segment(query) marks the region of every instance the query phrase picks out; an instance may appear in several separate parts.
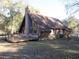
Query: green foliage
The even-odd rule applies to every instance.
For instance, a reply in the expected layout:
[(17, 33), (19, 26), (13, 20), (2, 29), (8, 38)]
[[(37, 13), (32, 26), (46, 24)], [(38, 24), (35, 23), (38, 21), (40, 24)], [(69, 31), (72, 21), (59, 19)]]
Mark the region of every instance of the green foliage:
[(4, 32), (5, 26), (4, 28), (5, 24), (5, 16), (1, 14), (0, 15), (0, 30), (3, 30)]
[(31, 13), (39, 13), (41, 12), (37, 9), (31, 6), (28, 6), (29, 9)]
[(8, 22), (8, 27), (7, 27), (10, 31), (12, 28), (14, 32), (18, 31), (19, 28), (23, 19), (23, 15), (21, 13), (17, 13), (13, 18), (13, 20)]
[(69, 26), (69, 28), (75, 28), (77, 25), (77, 23), (75, 19), (71, 19), (68, 24)]
[[(13, 3), (12, 0), (3, 0), (0, 2), (0, 30), (6, 31), (7, 33), (8, 31), (13, 31), (13, 32), (16, 32), (18, 29), (23, 18), (23, 14), (25, 9), (25, 4), (24, 5), (22, 0), (18, 0), (16, 3)], [(9, 14), (10, 16), (7, 16)], [(8, 10), (8, 11), (5, 10)], [(10, 11), (8, 12), (8, 11)], [(6, 13), (7, 12), (7, 13)], [(7, 15), (6, 15), (7, 14)]]
[(68, 26), (70, 28), (74, 30), (72, 31), (79, 32), (79, 26), (78, 19), (77, 19), (73, 17), (71, 17), (70, 19), (69, 17)]

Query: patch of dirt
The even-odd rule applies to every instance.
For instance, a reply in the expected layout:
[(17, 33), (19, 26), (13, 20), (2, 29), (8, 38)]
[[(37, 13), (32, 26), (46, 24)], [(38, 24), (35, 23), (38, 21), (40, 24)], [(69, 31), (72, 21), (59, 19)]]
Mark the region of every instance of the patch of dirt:
[(0, 42), (0, 59), (79, 59), (79, 41), (67, 40), (61, 39), (63, 40), (57, 39), (59, 40), (47, 40), (33, 41), (24, 42), (18, 43), (14, 43), (2, 42), (4, 41)]

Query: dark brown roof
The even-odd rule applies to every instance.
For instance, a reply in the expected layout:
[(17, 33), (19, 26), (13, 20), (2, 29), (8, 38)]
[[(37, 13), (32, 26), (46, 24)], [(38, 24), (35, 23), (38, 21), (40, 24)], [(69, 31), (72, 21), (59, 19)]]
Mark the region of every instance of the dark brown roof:
[[(39, 25), (40, 29), (53, 28), (66, 29), (67, 27), (58, 19), (51, 17), (44, 16), (36, 13), (30, 13), (30, 12), (26, 10), (27, 13), (29, 17), (29, 19), (31, 19), (34, 23), (35, 24)], [(21, 31), (22, 29), (21, 30), (22, 26), (26, 26), (24, 25), (25, 21), (24, 23), (25, 19), (24, 17), (22, 24), (23, 23), (20, 28)]]
[(41, 26), (47, 25), (49, 28), (60, 28), (64, 26), (62, 22), (58, 19), (51, 17), (49, 17), (37, 14), (31, 14), (30, 12), (29, 16), (30, 14), (31, 19)]

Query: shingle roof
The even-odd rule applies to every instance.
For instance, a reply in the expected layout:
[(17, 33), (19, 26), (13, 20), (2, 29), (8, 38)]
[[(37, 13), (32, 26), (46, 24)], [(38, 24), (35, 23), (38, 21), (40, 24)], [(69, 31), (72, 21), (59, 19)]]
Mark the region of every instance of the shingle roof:
[(29, 16), (31, 17), (32, 21), (34, 21), (41, 26), (47, 25), (49, 28), (60, 28), (64, 26), (64, 24), (58, 19), (51, 17), (49, 17), (37, 14), (31, 14), (30, 12)]
[[(33, 23), (39, 25), (40, 29), (44, 28), (42, 29), (49, 28), (56, 28), (63, 29), (67, 29), (69, 27), (67, 27), (62, 23), (64, 22), (62, 22), (58, 19), (51, 17), (44, 16), (37, 13), (31, 13), (30, 11), (26, 10), (26, 11), (28, 15), (32, 21), (33, 22), (35, 22)], [(24, 20), (25, 20), (25, 19), (24, 18)], [(22, 26), (21, 25), (21, 27), (22, 27)]]

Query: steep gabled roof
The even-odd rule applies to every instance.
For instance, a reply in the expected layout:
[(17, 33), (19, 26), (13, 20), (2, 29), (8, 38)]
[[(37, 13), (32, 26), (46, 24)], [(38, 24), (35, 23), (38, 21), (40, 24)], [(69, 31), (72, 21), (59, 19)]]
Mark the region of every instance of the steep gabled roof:
[[(24, 12), (27, 12), (27, 17), (28, 15), (30, 20), (31, 19), (33, 24), (34, 21), (34, 25), (35, 24), (39, 25), (40, 29), (52, 28), (65, 29), (67, 28), (60, 20), (55, 18), (51, 17), (44, 16), (37, 13), (33, 13), (29, 11), (31, 10), (27, 10)], [(22, 26), (26, 26), (25, 25), (21, 25), (20, 29), (21, 31)], [(26, 22), (23, 21), (22, 23), (24, 24)], [(26, 18), (22, 19), (25, 20), (25, 19)], [(26, 9), (28, 9), (27, 7)]]
[(34, 21), (41, 26), (47, 25), (49, 28), (60, 28), (64, 26), (64, 24), (58, 19), (51, 17), (44, 16), (39, 14), (33, 14), (29, 13), (30, 16), (33, 21)]

